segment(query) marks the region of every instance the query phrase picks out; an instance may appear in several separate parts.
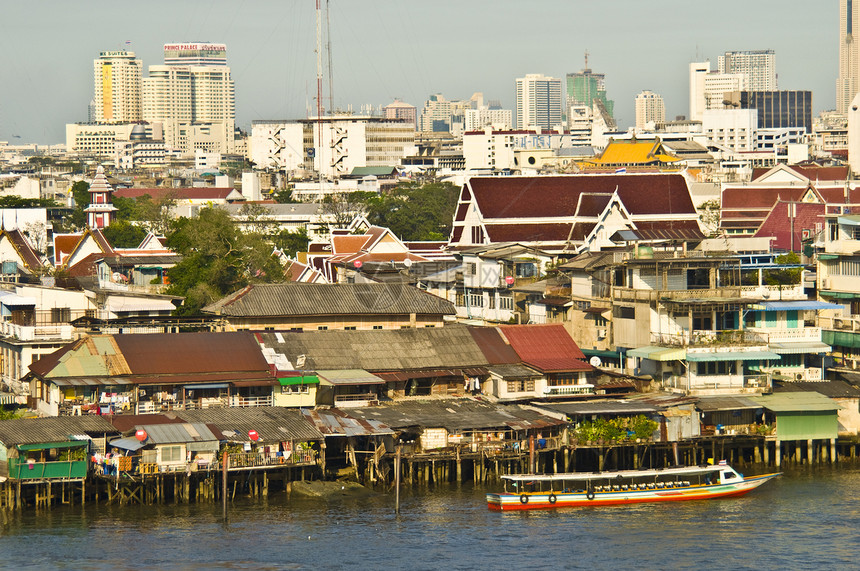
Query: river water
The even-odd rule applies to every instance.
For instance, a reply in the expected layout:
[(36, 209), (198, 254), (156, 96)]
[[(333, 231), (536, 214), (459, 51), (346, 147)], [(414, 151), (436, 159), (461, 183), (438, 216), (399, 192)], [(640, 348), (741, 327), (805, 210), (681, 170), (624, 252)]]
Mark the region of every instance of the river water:
[(109, 569), (573, 569), (857, 569), (860, 546), (860, 468), (821, 468), (790, 472), (739, 499), (508, 513), (490, 512), (486, 507), (484, 489), (466, 485), (403, 492), (400, 516), (393, 514), (393, 494), (325, 502), (272, 497), (266, 500), (237, 499), (230, 507), (229, 523), (221, 522), (221, 505), (139, 506), (69, 506), (5, 516), (0, 527), (0, 568), (100, 570)]

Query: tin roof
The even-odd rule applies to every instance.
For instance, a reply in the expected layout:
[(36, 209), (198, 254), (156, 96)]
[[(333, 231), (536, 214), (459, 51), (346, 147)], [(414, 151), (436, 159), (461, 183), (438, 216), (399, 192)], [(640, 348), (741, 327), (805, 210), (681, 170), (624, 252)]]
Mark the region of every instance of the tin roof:
[(281, 333), (267, 332), (255, 333), (264, 349), (273, 351), (275, 355), (283, 355), (296, 370), (297, 356), (306, 356), (305, 370), (361, 369), (372, 372), (413, 370), (420, 369), (445, 369), (487, 366), (487, 360), (466, 327), (447, 326), (438, 328), (423, 328), (380, 330), (285, 332)]
[(105, 417), (94, 416), (71, 416), (38, 418), (16, 419), (0, 421), (0, 441), (8, 447), (21, 444), (35, 444), (76, 440), (75, 435), (103, 436), (107, 434), (120, 434)]
[(815, 411), (820, 412), (837, 411), (842, 408), (838, 403), (827, 397), (817, 392), (803, 391), (805, 392), (789, 392), (777, 393), (750, 398), (761, 404), (765, 408), (774, 412), (810, 412)]
[(156, 444), (164, 444), (198, 442), (218, 442), (219, 438), (203, 423), (189, 423), (174, 423), (162, 424), (140, 425), (136, 427), (145, 430), (148, 436), (147, 441)]
[(420, 314), (455, 315), (455, 309), (451, 302), (401, 282), (341, 284), (298, 283), (288, 282), (279, 284), (258, 284), (250, 285), (204, 308), (204, 312), (225, 316), (246, 317), (299, 316), (312, 315), (365, 315)]
[(547, 324), (545, 325), (511, 325), (499, 327), (502, 333), (523, 362), (543, 372), (580, 371), (589, 371), (593, 369), (589, 364), (584, 361), (585, 356), (562, 324)]
[(249, 431), (253, 430), (257, 432), (261, 442), (278, 442), (292, 440), (319, 440), (323, 438), (323, 434), (310, 422), (306, 419), (299, 409), (278, 407), (260, 407), (256, 408), (214, 408), (184, 411), (178, 414), (187, 422), (201, 422), (215, 426), (229, 442), (250, 442)]
[(649, 414), (658, 412), (660, 410), (657, 406), (650, 404), (636, 401), (620, 400), (601, 400), (599, 401), (588, 401), (546, 404), (542, 403), (535, 405), (551, 411), (559, 412), (571, 416), (578, 416), (600, 414), (608, 415), (613, 414)]
[(775, 382), (774, 390), (776, 394), (794, 392), (812, 392), (820, 394), (830, 398), (851, 398), (856, 399), (860, 398), (860, 388), (841, 380), (835, 380), (831, 381), (807, 381)]
[(321, 433), (327, 436), (344, 436), (348, 437), (390, 435), (395, 434), (392, 429), (379, 420), (354, 417), (339, 409), (302, 409), (302, 413), (308, 421), (312, 423)]
[(535, 428), (543, 428), (561, 425), (563, 421), (517, 405), (504, 405), (491, 403), (470, 398), (457, 399), (417, 400), (392, 403), (383, 406), (354, 408), (349, 408), (349, 414), (369, 420), (377, 420), (395, 429), (418, 428), (444, 428), (453, 434), (467, 430), (515, 430), (520, 431)]
[(741, 396), (714, 396), (712, 397), (700, 397), (695, 406), (702, 412), (711, 412), (737, 410), (745, 410), (762, 408), (762, 404), (749, 398)]

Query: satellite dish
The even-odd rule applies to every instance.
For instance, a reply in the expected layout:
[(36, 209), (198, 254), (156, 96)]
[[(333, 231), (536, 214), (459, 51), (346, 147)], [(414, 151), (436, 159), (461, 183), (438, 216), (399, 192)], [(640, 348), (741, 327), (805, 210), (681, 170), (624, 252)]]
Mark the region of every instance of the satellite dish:
[(413, 263), (414, 262), (410, 259), (408, 258), (404, 260), (403, 263), (406, 268), (410, 268)]
[(592, 356), (589, 362), (593, 367), (597, 367), (601, 366), (602, 362), (600, 358), (600, 357), (596, 356)]

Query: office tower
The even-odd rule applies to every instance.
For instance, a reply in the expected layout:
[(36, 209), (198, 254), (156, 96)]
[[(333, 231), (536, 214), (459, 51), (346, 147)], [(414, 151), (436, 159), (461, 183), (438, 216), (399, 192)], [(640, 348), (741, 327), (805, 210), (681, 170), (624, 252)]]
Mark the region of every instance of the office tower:
[(418, 131), (427, 132), (449, 132), (451, 127), (451, 102), (445, 99), (442, 94), (433, 94), (424, 104), (420, 118), (419, 127)]
[(756, 109), (758, 113), (758, 129), (788, 128), (804, 128), (808, 134), (812, 132), (812, 91), (783, 90), (785, 91), (743, 91), (726, 94), (726, 108), (743, 109)]
[(524, 129), (535, 127), (552, 128), (562, 125), (563, 104), (561, 79), (546, 76), (539, 74), (528, 74), (523, 78), (516, 78), (516, 102), (517, 128)]
[(853, 22), (860, 22), (860, 0), (840, 0), (839, 43), (839, 73), (836, 88), (836, 110), (840, 113), (847, 113), (849, 105), (860, 89), (860, 49), (853, 36)]
[(747, 89), (751, 91), (772, 91), (777, 89), (777, 77), (775, 69), (775, 54), (773, 50), (760, 50), (756, 51), (742, 51), (726, 52), (718, 58), (718, 69), (720, 74), (743, 74), (746, 78)]
[(636, 96), (635, 103), (635, 109), (636, 129), (647, 129), (650, 123), (651, 125), (665, 121), (665, 108), (663, 99), (660, 95), (647, 90), (641, 92)]
[(99, 58), (94, 61), (94, 122), (103, 123), (119, 123), (141, 121), (141, 83), (142, 61), (136, 58), (134, 52), (120, 50), (101, 52)]
[(566, 75), (566, 95), (567, 99), (566, 106), (577, 105), (585, 105), (592, 106), (594, 99), (600, 99), (605, 109), (612, 116), (614, 109), (614, 101), (608, 100), (606, 96), (605, 79), (605, 74), (593, 73), (588, 64), (588, 52), (585, 53), (585, 67), (579, 73), (570, 73)]
[(746, 75), (737, 73), (732, 74), (710, 73), (704, 77), (704, 91), (705, 109), (723, 109), (727, 93), (746, 90)]
[(149, 67), (149, 76), (143, 80), (143, 116), (146, 121), (163, 123), (165, 146), (190, 154), (198, 149), (208, 152), (229, 153), (234, 151), (235, 117), (235, 102), (234, 85), (229, 68), (226, 64), (226, 48), (224, 44), (195, 43), (191, 44), (166, 44), (164, 48), (166, 65), (153, 65)]
[(710, 72), (710, 61), (704, 62), (695, 62), (689, 64), (689, 119), (695, 121), (701, 121), (703, 112), (705, 108), (705, 78)]

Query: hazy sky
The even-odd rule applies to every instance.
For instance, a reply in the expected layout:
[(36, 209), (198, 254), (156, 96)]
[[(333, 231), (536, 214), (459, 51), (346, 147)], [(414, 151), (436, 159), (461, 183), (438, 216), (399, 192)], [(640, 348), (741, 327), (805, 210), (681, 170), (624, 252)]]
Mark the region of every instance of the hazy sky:
[[(729, 50), (775, 49), (780, 89), (812, 89), (815, 112), (835, 108), (835, 83), (838, 70), (838, 0), (724, 0), (717, 2), (681, 0), (330, 0), (333, 88), (335, 106), (385, 105), (397, 97), (420, 108), (430, 94), (440, 92), (448, 99), (465, 99), (477, 91), (511, 109), (515, 108), (514, 79), (531, 72), (560, 77), (583, 68), (583, 54), (588, 49), (590, 68), (606, 75), (608, 97), (615, 100), (615, 114), (621, 128), (634, 122), (634, 96), (647, 88), (665, 97), (667, 117), (688, 114), (688, 63), (709, 58), (715, 69), (718, 55)], [(164, 43), (203, 41), (225, 43), (235, 85), (237, 125), (248, 130), (253, 119), (305, 118), (316, 91), (315, 0), (5, 0), (0, 15), (0, 141), (51, 144), (65, 142), (65, 124), (87, 120), (87, 106), (93, 95), (93, 63), (100, 51), (122, 49), (127, 40), (147, 71), (149, 65), (162, 64)]]

